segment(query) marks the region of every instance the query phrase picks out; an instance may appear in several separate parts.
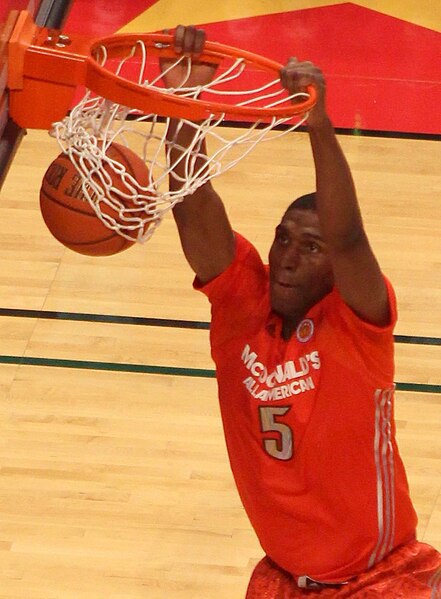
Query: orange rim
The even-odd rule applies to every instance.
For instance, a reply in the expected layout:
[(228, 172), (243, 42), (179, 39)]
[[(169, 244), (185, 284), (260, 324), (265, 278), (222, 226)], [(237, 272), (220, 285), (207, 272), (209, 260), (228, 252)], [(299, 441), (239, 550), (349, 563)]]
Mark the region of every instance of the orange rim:
[[(133, 82), (118, 76), (98, 64), (92, 56), (100, 46), (105, 46), (109, 58), (120, 56), (121, 51), (133, 47), (137, 41), (142, 41), (151, 53), (166, 57), (177, 57), (172, 47), (173, 37), (167, 34), (117, 34), (94, 41), (90, 49), (91, 55), (87, 58), (86, 73), (86, 86), (94, 92), (119, 104), (126, 105), (147, 113), (153, 113), (180, 118), (203, 119), (210, 115), (226, 114), (256, 119), (281, 118), (288, 118), (304, 114), (312, 108), (316, 101), (316, 89), (311, 85), (307, 87), (308, 98), (290, 106), (267, 108), (240, 106), (197, 99), (186, 98), (176, 95), (167, 94), (159, 89), (145, 88)], [(278, 79), (282, 64), (253, 53), (219, 43), (207, 41), (199, 60), (218, 64), (226, 57), (243, 59), (248, 63), (257, 66), (261, 69), (272, 73)]]

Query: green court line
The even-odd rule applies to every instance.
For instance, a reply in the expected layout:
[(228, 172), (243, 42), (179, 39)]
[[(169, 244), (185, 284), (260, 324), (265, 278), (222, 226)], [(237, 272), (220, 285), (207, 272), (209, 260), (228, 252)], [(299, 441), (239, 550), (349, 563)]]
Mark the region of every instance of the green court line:
[[(106, 371), (139, 373), (144, 374), (153, 374), (183, 376), (205, 378), (215, 378), (215, 370), (211, 369), (184, 368), (180, 367), (161, 366), (138, 364), (103, 362), (59, 359), (0, 355), (0, 364), (9, 364), (52, 367)], [(396, 385), (397, 390), (432, 393), (441, 393), (441, 385), (414, 383), (403, 383), (397, 382)]]
[(396, 343), (408, 344), (423, 345), (441, 346), (441, 338), (433, 337), (412, 336), (400, 335), (394, 335), (394, 339)]
[(441, 393), (441, 385), (432, 384), (410, 383), (399, 383), (399, 381), (396, 385), (396, 389), (402, 391), (424, 392), (427, 393)]
[[(18, 317), (27, 318), (37, 318), (55, 320), (77, 321), (90, 322), (97, 322), (113, 324), (124, 324), (140, 326), (149, 326), (192, 329), (203, 330), (209, 330), (210, 326), (210, 322), (188, 320), (156, 318), (101, 314), (81, 313), (51, 311), (24, 309), (20, 309), (0, 308), (0, 316)], [(441, 346), (441, 338), (435, 337), (412, 336), (402, 335), (394, 335), (395, 343), (422, 345)]]

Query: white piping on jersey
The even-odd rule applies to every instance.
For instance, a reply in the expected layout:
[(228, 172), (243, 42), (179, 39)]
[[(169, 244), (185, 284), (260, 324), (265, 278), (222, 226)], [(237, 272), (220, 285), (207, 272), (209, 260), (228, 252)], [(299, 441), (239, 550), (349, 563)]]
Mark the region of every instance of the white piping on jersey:
[(432, 599), (440, 599), (441, 597), (441, 567), (436, 570), (436, 571), (429, 581), (428, 586), (432, 589), (431, 598)]
[(377, 544), (369, 560), (369, 568), (384, 558), (393, 548), (395, 525), (394, 455), (392, 441), (392, 402), (394, 387), (386, 389), (376, 389), (374, 399), (376, 405), (374, 449), (377, 479), (377, 500), (378, 534)]

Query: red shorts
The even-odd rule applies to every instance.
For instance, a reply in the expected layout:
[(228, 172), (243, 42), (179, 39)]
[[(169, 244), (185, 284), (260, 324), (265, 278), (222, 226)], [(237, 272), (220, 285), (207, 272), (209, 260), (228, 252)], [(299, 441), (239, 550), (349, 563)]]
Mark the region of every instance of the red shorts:
[(441, 599), (441, 555), (429, 545), (416, 541), (412, 541), (396, 550), (374, 567), (343, 585), (323, 586), (316, 588), (299, 588), (299, 583), (305, 585), (305, 578), (297, 580), (266, 557), (258, 563), (253, 573), (247, 590), (246, 599), (292, 599), (300, 597), (308, 597), (312, 599), (332, 598), (383, 599)]

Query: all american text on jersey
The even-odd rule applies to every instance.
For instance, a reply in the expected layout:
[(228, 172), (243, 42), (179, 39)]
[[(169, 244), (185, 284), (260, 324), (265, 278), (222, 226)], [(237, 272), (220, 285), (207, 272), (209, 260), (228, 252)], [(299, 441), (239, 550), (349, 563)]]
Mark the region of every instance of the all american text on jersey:
[(310, 352), (301, 356), (295, 360), (289, 360), (281, 364), (277, 364), (275, 368), (271, 370), (260, 360), (258, 354), (252, 351), (250, 344), (245, 344), (241, 358), (250, 375), (244, 379), (243, 384), (253, 397), (261, 401), (278, 401), (310, 390), (315, 388), (313, 379), (311, 375), (312, 371), (320, 369), (320, 357), (318, 351)]

